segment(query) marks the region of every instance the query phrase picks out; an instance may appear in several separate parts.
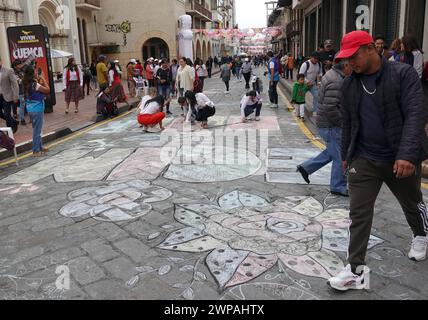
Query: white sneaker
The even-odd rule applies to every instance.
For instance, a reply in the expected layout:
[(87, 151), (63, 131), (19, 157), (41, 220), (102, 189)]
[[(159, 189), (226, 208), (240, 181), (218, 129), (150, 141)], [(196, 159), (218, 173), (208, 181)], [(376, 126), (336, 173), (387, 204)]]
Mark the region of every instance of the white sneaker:
[(260, 117), (255, 117), (255, 121), (260, 121)]
[(228, 94), (230, 93), (230, 91), (226, 91), (223, 93)]
[(338, 274), (338, 275), (329, 279), (327, 283), (331, 288), (341, 291), (354, 290), (360, 290), (365, 289), (364, 277), (365, 275), (364, 273), (360, 276), (353, 273), (349, 264)]
[(414, 261), (422, 261), (426, 259), (428, 243), (428, 239), (426, 236), (424, 237), (419, 236), (414, 238), (412, 242), (411, 249), (408, 255), (409, 259), (410, 259)]
[(278, 104), (273, 104), (269, 107), (276, 109), (278, 108)]

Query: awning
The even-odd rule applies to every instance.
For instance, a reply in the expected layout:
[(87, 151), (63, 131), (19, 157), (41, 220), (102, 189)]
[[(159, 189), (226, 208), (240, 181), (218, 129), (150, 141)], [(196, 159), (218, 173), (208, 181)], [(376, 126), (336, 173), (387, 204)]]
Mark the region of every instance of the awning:
[(74, 55), (71, 53), (60, 50), (54, 49), (52, 49), (50, 50), (51, 54), (51, 58), (55, 59), (56, 58), (62, 58), (71, 57)]

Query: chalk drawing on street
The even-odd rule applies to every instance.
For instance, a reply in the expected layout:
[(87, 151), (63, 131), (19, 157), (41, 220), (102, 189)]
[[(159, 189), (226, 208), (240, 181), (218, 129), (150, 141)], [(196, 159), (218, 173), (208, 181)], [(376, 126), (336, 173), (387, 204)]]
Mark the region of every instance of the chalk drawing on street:
[(38, 191), (39, 191), (40, 187), (32, 184), (24, 184), (20, 185), (2, 186), (0, 186), (0, 194), (10, 195), (21, 194), (25, 194), (32, 193)]
[(148, 214), (152, 209), (151, 203), (163, 201), (171, 197), (173, 192), (162, 187), (153, 186), (149, 181), (135, 180), (134, 181), (118, 182), (112, 182), (107, 185), (94, 187), (83, 188), (72, 192), (68, 194), (69, 203), (60, 209), (59, 214), (69, 218), (78, 218), (88, 216), (100, 221), (107, 222), (117, 222), (137, 219)]
[(129, 156), (135, 149), (118, 148), (116, 149), (111, 149), (96, 158), (92, 155), (93, 150), (83, 149), (75, 149), (67, 150), (37, 163), (3, 179), (0, 183), (15, 184), (32, 184), (42, 179), (49, 177), (53, 175), (54, 179), (58, 182), (73, 182), (100, 181), (104, 179), (111, 171), (115, 167)]
[[(204, 256), (206, 265), (222, 290), (252, 281), (274, 267), (279, 261), (288, 269), (305, 276), (326, 279), (339, 273), (345, 265), (336, 252), (346, 252), (348, 244), (349, 211), (345, 209), (324, 209), (323, 205), (312, 197), (287, 197), (271, 203), (261, 197), (239, 191), (235, 191), (221, 196), (217, 205), (200, 203), (192, 204), (176, 204), (174, 218), (186, 227), (171, 233), (158, 247), (164, 250), (198, 253)], [(369, 250), (384, 241), (371, 235), (369, 246)]]
[(172, 161), (164, 177), (168, 179), (191, 183), (220, 182), (231, 181), (241, 179), (256, 174), (262, 166), (261, 160), (252, 153), (242, 149), (222, 148), (218, 148), (215, 150), (210, 146), (202, 145), (188, 150), (185, 148), (180, 149), (176, 156)]
[(100, 128), (98, 128), (89, 132), (89, 134), (94, 135), (99, 135), (114, 134), (124, 132), (130, 130), (130, 129), (138, 126), (136, 120), (134, 119), (122, 119), (118, 121), (111, 122), (107, 125)]

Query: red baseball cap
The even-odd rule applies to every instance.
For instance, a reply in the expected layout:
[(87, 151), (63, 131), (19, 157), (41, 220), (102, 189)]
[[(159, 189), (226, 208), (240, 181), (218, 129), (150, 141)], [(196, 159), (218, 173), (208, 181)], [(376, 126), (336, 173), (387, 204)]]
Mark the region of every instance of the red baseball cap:
[(342, 40), (341, 44), (341, 48), (340, 52), (336, 56), (335, 60), (346, 59), (351, 58), (359, 49), (362, 46), (374, 43), (373, 37), (369, 33), (365, 31), (354, 31), (345, 35)]

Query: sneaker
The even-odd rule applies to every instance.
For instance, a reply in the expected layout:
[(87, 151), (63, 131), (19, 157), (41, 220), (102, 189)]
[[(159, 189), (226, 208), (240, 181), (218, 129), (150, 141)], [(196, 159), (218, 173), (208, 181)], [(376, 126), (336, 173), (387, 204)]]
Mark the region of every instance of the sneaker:
[(305, 118), (303, 117), (301, 117), (301, 121), (304, 122), (305, 122)]
[(333, 195), (345, 197), (349, 197), (349, 193), (345, 192), (347, 193), (338, 192), (334, 191), (331, 191), (332, 196)]
[(414, 238), (412, 242), (411, 249), (408, 255), (409, 259), (413, 260), (414, 261), (422, 261), (426, 259), (427, 250), (428, 244), (428, 238), (426, 237), (418, 236)]
[(255, 117), (255, 121), (260, 121), (260, 117)]
[(307, 184), (310, 184), (309, 175), (305, 169), (301, 166), (297, 166), (297, 172), (299, 172), (300, 173)]
[(223, 93), (228, 94), (230, 93), (230, 91), (226, 91)]
[(21, 120), (21, 125), (26, 126), (27, 124), (25, 120)]
[(334, 289), (339, 291), (356, 290), (361, 290), (365, 288), (364, 278), (365, 274), (359, 275), (354, 274), (351, 269), (351, 266), (348, 264), (338, 275), (329, 279), (327, 283), (330, 287)]
[(167, 111), (166, 114), (169, 115), (173, 115), (173, 113), (169, 111)]

